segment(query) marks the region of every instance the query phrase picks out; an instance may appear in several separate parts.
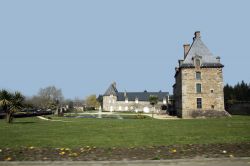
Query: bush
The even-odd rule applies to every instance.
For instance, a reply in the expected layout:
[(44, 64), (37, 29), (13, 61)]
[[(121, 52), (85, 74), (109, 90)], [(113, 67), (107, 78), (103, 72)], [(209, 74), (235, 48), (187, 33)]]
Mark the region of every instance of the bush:
[(138, 114), (137, 116), (136, 114), (136, 119), (143, 119), (148, 118), (144, 115)]

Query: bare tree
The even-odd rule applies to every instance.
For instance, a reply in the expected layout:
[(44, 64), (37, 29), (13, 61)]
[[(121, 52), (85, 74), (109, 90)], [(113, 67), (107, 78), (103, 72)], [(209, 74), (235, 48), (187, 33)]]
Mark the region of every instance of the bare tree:
[(37, 95), (27, 99), (26, 102), (27, 104), (31, 105), (36, 108), (50, 109), (54, 110), (58, 108), (59, 104), (63, 103), (63, 95), (61, 89), (58, 89), (54, 86), (48, 86), (48, 87), (40, 89)]
[(63, 99), (63, 97), (61, 89), (58, 89), (54, 86), (49, 86), (45, 88), (41, 88), (39, 91), (38, 96), (44, 99), (47, 99), (53, 101), (57, 101), (61, 102)]

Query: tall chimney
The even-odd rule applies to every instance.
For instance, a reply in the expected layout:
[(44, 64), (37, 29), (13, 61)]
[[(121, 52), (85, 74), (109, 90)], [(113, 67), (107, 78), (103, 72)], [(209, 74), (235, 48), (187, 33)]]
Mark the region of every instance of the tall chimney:
[(185, 59), (190, 48), (190, 44), (185, 44), (183, 45), (184, 49), (184, 59)]
[(194, 33), (195, 37), (193, 38), (200, 38), (200, 31), (197, 31)]

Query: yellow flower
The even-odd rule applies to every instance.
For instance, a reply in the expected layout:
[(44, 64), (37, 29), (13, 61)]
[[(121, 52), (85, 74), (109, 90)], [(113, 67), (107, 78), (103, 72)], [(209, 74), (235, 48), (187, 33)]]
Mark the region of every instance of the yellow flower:
[(232, 154), (230, 154), (229, 157), (232, 158), (235, 156)]
[(79, 155), (76, 153), (70, 153), (69, 156), (73, 157), (77, 157)]
[(11, 161), (13, 159), (11, 157), (7, 157), (6, 156), (5, 161)]
[(176, 149), (171, 149), (173, 150), (170, 152), (175, 153), (178, 151)]
[(66, 149), (64, 148), (60, 148), (61, 151), (64, 151)]
[(66, 153), (63, 151), (58, 154), (63, 155)]
[(65, 148), (65, 151), (70, 151), (72, 149), (68, 148)]

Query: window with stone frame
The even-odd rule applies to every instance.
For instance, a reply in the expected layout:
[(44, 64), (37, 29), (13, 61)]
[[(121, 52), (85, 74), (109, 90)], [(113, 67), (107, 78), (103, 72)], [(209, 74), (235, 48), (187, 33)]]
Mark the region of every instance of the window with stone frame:
[(202, 98), (197, 98), (197, 109), (202, 109)]
[(201, 64), (200, 59), (195, 59), (195, 66), (199, 67)]
[(201, 83), (197, 83), (196, 86), (196, 93), (201, 93), (202, 89), (202, 87)]
[(201, 72), (196, 72), (196, 80), (201, 80)]

